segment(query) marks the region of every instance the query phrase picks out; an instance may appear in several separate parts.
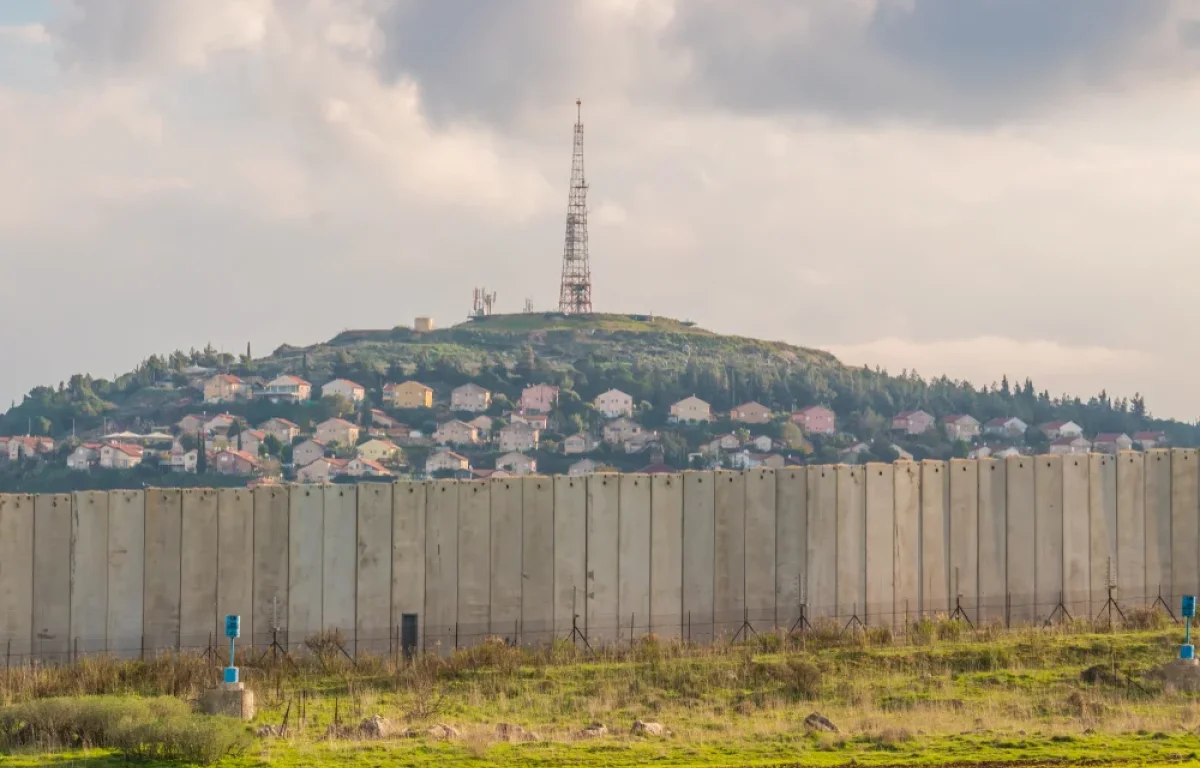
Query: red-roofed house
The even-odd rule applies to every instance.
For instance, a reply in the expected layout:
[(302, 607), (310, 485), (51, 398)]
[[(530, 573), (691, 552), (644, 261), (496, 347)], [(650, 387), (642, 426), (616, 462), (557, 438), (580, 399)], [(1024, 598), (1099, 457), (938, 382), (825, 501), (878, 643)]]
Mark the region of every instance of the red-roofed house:
[(253, 474), (260, 466), (257, 458), (242, 450), (229, 449), (218, 452), (213, 459), (213, 466), (215, 471), (220, 474), (241, 475)]
[(934, 416), (922, 410), (907, 410), (895, 415), (892, 420), (891, 430), (902, 431), (914, 435), (924, 434), (934, 423)]
[(1092, 442), (1092, 449), (1098, 453), (1106, 453), (1113, 454), (1121, 450), (1130, 450), (1134, 441), (1127, 435), (1123, 433), (1102, 433), (1097, 435)]
[(792, 413), (791, 419), (805, 434), (834, 434), (836, 430), (836, 417), (832, 409), (819, 405), (805, 407)]
[(948, 438), (953, 441), (969, 441), (980, 434), (980, 424), (977, 419), (969, 415), (955, 414), (943, 418), (943, 424)]
[(1074, 437), (1062, 437), (1050, 443), (1049, 449), (1049, 453), (1054, 454), (1086, 454), (1092, 449), (1092, 443), (1082, 436), (1076, 436)]
[(984, 426), (984, 431), (988, 434), (1012, 438), (1018, 438), (1024, 435), (1028, 429), (1028, 425), (1022, 420), (1016, 417), (997, 417), (986, 422)]
[(1164, 432), (1160, 431), (1138, 431), (1132, 438), (1133, 442), (1141, 444), (1143, 449), (1148, 450), (1155, 448), (1160, 448), (1166, 446), (1168, 441)]
[(243, 381), (237, 376), (230, 374), (218, 374), (204, 381), (203, 395), (205, 403), (216, 403), (227, 402), (237, 399), (244, 390)]
[(360, 456), (349, 460), (346, 466), (346, 474), (354, 477), (371, 476), (390, 477), (393, 473), (378, 462)]
[(752, 401), (735, 407), (730, 411), (730, 419), (735, 422), (757, 424), (763, 424), (768, 423), (771, 419), (771, 412), (769, 408), (757, 402)]
[(341, 397), (353, 403), (361, 402), (365, 397), (365, 388), (355, 382), (345, 379), (336, 379), (325, 384), (321, 388), (321, 397), (327, 397), (334, 396)]
[(273, 402), (303, 402), (311, 399), (312, 385), (303, 379), (292, 375), (283, 375), (269, 382), (259, 395)]
[(113, 442), (105, 444), (100, 448), (99, 464), (102, 468), (117, 469), (129, 469), (141, 463), (143, 458), (143, 448), (137, 445)]
[(534, 413), (548, 413), (552, 410), (559, 397), (559, 387), (545, 384), (537, 384), (525, 388), (522, 392), (519, 405), (522, 410)]
[(1083, 430), (1081, 426), (1071, 421), (1065, 420), (1057, 420), (1040, 425), (1039, 428), (1048, 439), (1055, 440), (1061, 437), (1075, 437), (1082, 436)]

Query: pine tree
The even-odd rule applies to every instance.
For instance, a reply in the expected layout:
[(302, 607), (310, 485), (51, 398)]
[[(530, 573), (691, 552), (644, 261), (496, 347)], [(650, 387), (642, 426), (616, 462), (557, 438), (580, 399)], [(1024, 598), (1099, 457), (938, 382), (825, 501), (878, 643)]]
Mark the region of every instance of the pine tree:
[(196, 474), (206, 474), (207, 470), (207, 452), (203, 432), (202, 430), (197, 433), (198, 440)]

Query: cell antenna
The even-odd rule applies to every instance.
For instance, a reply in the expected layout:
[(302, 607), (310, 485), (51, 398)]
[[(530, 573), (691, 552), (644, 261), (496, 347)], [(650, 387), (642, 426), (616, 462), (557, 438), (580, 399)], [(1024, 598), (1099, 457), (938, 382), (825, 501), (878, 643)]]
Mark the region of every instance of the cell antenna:
[(559, 311), (565, 314), (583, 314), (592, 312), (591, 284), (588, 251), (587, 216), (587, 185), (584, 172), (584, 128), (581, 113), (581, 100), (576, 99), (577, 119), (574, 129), (573, 155), (567, 214), (560, 290)]

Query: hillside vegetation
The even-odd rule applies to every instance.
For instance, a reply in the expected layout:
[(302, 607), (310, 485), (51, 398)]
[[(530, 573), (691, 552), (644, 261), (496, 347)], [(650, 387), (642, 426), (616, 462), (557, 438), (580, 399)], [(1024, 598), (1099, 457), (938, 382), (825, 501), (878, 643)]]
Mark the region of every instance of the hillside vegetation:
[[(0, 434), (24, 434), (27, 429), (58, 438), (108, 425), (131, 429), (150, 424), (170, 425), (184, 413), (207, 410), (183, 370), (196, 365), (267, 379), (283, 373), (297, 374), (318, 385), (335, 377), (349, 378), (367, 387), (369, 402), (378, 406), (383, 383), (419, 379), (445, 397), (450, 388), (472, 380), (513, 403), (528, 383), (557, 383), (564, 391), (559, 423), (561, 433), (596, 426), (589, 403), (597, 395), (613, 387), (633, 395), (641, 422), (652, 428), (665, 424), (671, 403), (693, 394), (711, 403), (717, 413), (753, 399), (782, 414), (809, 404), (825, 404), (837, 412), (839, 428), (874, 446), (890, 445), (890, 416), (905, 409), (923, 409), (937, 416), (967, 412), (982, 421), (999, 416), (1017, 416), (1031, 425), (1058, 419), (1076, 421), (1089, 433), (1164, 430), (1174, 445), (1200, 445), (1200, 434), (1193, 425), (1151, 418), (1142, 397), (1114, 398), (1103, 392), (1086, 398), (1051, 394), (1028, 379), (974, 384), (941, 377), (928, 380), (909, 370), (893, 376), (882, 370), (845, 366), (828, 353), (782, 343), (721, 335), (682, 321), (645, 316), (525, 314), (488, 316), (424, 334), (400, 327), (389, 330), (346, 330), (324, 343), (307, 346), (283, 345), (266, 357), (224, 355), (211, 348), (151, 356), (134, 370), (111, 381), (80, 374), (53, 386), (37, 387), (0, 419)], [(952, 445), (934, 435), (908, 448), (918, 457), (949, 455)], [(243, 408), (250, 424), (273, 415), (297, 416), (263, 402)], [(811, 460), (836, 461), (838, 444), (817, 445)], [(667, 440), (667, 457), (685, 452), (689, 446)], [(704, 437), (703, 431), (686, 437), (689, 444)], [(730, 428), (718, 422), (710, 431)]]

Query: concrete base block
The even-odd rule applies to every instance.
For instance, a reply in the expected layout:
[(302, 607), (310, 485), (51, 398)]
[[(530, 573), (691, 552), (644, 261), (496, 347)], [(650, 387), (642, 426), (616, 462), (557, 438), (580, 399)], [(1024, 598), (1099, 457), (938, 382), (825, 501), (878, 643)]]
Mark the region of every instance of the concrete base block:
[(201, 706), (203, 712), (212, 715), (224, 715), (244, 720), (251, 720), (255, 713), (255, 700), (253, 691), (245, 689), (244, 683), (222, 683), (217, 687), (206, 691), (202, 697)]
[(1194, 659), (1177, 659), (1164, 666), (1162, 670), (1166, 686), (1182, 691), (1200, 691), (1200, 660)]

